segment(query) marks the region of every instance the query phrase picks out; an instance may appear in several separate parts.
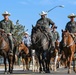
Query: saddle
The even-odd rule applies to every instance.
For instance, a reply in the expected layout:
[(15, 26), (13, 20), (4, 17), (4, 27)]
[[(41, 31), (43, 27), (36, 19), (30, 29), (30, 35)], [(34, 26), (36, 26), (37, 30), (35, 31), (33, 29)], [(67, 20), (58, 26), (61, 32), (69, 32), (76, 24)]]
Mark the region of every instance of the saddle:
[(49, 42), (50, 38), (50, 37), (48, 32), (44, 26), (37, 26), (37, 27), (47, 38)]
[(72, 33), (70, 33), (75, 43), (76, 45), (76, 36)]
[[(3, 33), (1, 34), (4, 39), (8, 44), (9, 45), (10, 45), (8, 37), (9, 36), (5, 33)], [(13, 40), (12, 40), (14, 45), (17, 45), (16, 39), (13, 37), (12, 36)]]
[(5, 41), (9, 44), (9, 41), (6, 33), (3, 33), (1, 34)]

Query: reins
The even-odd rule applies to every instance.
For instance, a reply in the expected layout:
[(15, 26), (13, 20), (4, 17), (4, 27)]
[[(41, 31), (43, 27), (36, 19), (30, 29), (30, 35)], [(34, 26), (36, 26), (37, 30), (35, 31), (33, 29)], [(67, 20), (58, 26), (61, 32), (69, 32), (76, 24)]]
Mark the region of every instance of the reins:
[[(41, 40), (42, 36), (34, 43), (35, 44), (36, 44)], [(41, 32), (42, 33), (47, 37), (43, 32), (41, 28), (38, 28)], [(42, 46), (39, 46), (40, 49)], [(45, 44), (46, 45), (48, 42), (45, 43)]]
[[(74, 41), (74, 39), (70, 44), (65, 47), (69, 47), (73, 45), (74, 43), (75, 45)], [(72, 35), (70, 34), (69, 34), (71, 37), (73, 39)]]

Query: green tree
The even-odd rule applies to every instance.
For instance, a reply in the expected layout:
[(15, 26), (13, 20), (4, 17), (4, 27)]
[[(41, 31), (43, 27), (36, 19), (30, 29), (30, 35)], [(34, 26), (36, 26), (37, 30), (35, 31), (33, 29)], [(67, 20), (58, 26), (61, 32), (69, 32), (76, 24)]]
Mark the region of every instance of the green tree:
[(17, 20), (15, 25), (14, 26), (14, 34), (13, 35), (17, 41), (18, 42), (22, 41), (22, 38), (24, 34), (25, 30), (25, 26), (24, 26), (18, 22), (20, 21), (18, 20)]

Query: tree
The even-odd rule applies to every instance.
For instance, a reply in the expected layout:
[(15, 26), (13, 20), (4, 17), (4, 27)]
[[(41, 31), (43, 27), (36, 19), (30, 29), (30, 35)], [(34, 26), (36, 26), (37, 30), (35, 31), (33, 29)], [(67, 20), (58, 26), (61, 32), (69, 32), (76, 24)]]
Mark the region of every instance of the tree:
[(17, 42), (23, 41), (22, 40), (22, 38), (24, 34), (25, 30), (25, 26), (24, 26), (18, 22), (20, 21), (18, 19), (16, 22), (16, 25), (14, 25), (14, 32), (13, 36), (16, 38)]

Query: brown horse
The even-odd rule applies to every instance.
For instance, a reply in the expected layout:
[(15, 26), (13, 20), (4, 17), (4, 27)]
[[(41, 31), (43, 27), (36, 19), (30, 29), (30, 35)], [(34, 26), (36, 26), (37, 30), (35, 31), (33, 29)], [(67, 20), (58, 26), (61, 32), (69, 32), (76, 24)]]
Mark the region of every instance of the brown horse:
[(74, 57), (75, 48), (75, 44), (72, 36), (68, 31), (63, 31), (62, 29), (62, 42), (64, 54), (66, 59), (66, 63), (68, 68), (68, 73), (71, 73), (71, 67), (72, 61)]
[(57, 67), (59, 67), (60, 58), (58, 52), (59, 54), (59, 45), (60, 43), (57, 39), (55, 42), (55, 48), (53, 52), (52, 54), (51, 52), (51, 62), (55, 63), (52, 65), (51, 64), (51, 69), (55, 71), (57, 70)]
[(0, 55), (3, 56), (4, 60), (5, 69), (5, 73), (7, 73), (7, 67), (6, 59), (8, 59), (9, 67), (9, 71), (8, 72), (11, 73), (12, 73), (13, 69), (13, 61), (14, 63), (13, 59), (14, 61), (13, 57), (14, 59), (13, 55), (9, 55), (9, 53), (10, 47), (8, 42), (9, 42), (6, 34), (1, 32), (0, 30)]
[[(28, 69), (29, 71), (29, 64), (31, 60), (31, 56), (29, 54), (29, 50), (25, 45), (23, 42), (21, 42), (18, 47), (19, 52), (19, 56), (22, 56), (23, 70), (25, 70), (25, 67), (27, 71)], [(26, 67), (25, 66), (26, 64)]]

